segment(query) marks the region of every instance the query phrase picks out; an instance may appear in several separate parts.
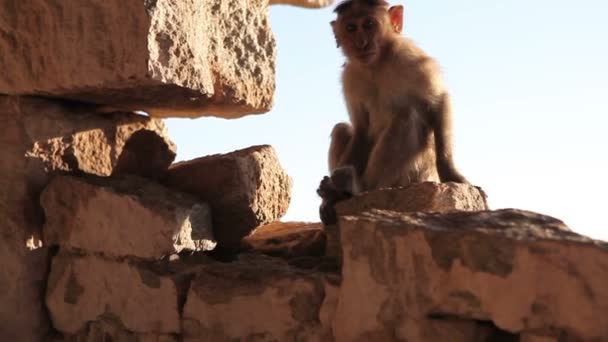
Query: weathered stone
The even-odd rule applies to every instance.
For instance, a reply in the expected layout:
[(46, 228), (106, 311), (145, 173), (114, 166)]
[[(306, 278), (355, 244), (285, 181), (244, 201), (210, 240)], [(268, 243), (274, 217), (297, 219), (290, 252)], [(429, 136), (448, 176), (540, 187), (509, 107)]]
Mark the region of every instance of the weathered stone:
[(151, 268), (126, 262), (118, 262), (95, 256), (79, 256), (61, 252), (53, 258), (46, 296), (46, 302), (55, 329), (66, 334), (75, 334), (85, 329), (88, 323), (109, 316), (116, 320), (130, 332), (152, 334), (171, 334), (181, 332), (178, 305), (178, 293), (175, 283), (170, 277), (158, 274)]
[(74, 335), (65, 336), (61, 341), (70, 342), (98, 342), (102, 341), (115, 342), (178, 342), (178, 338), (173, 335), (165, 334), (143, 333), (136, 333), (126, 330), (119, 320), (107, 314), (93, 322), (89, 322), (82, 331)]
[(113, 175), (122, 174), (131, 174), (153, 179), (160, 179), (165, 176), (169, 167), (176, 157), (176, 148), (174, 144), (158, 134), (157, 132), (150, 130), (141, 130), (132, 134), (125, 144), (122, 152), (113, 170)]
[(325, 255), (329, 257), (333, 257), (337, 259), (339, 264), (341, 265), (342, 252), (340, 240), (340, 234), (337, 225), (329, 225), (324, 227), (324, 231), (326, 239), (325, 250)]
[(184, 249), (196, 251), (212, 250), (215, 246), (211, 224), (211, 214), (208, 205), (189, 195), (172, 191), (160, 185), (139, 177), (127, 176), (108, 178), (59, 176), (54, 178), (42, 193), (41, 200), (46, 216), (43, 235), (46, 244), (68, 247), (114, 256), (132, 256), (144, 258), (158, 258), (179, 252)]
[(374, 209), (390, 210), (401, 212), (444, 212), (456, 210), (467, 211), (487, 210), (486, 195), (481, 189), (470, 185), (450, 182), (450, 183), (421, 182), (423, 183), (414, 183), (406, 187), (382, 189), (361, 193), (348, 200), (336, 204), (337, 215), (351, 215), (361, 213), (367, 210)]
[(323, 231), (323, 227), (321, 223), (285, 222), (275, 222), (257, 228), (248, 236), (243, 239), (243, 243), (246, 249), (249, 249), (269, 255), (284, 257), (315, 256), (320, 256), (324, 254), (325, 250), (325, 235)]
[[(0, 229), (0, 258), (1, 262), (0, 273), (0, 341), (14, 341), (35, 342), (42, 341), (50, 327), (43, 303), (45, 282), (48, 271), (49, 252), (47, 248), (39, 248), (33, 251), (26, 247), (25, 241), (18, 239), (24, 237), (25, 226), (4, 214), (9, 210), (1, 209), (3, 220)], [(18, 232), (18, 236), (11, 235), (13, 231)], [(11, 215), (19, 215), (14, 211)]]
[(236, 340), (285, 341), (332, 341), (330, 327), (322, 324), (327, 322), (335, 304), (335, 297), (324, 295), (332, 292), (331, 276), (292, 268), (281, 261), (261, 256), (228, 264), (209, 265), (193, 280), (183, 312), (183, 341), (232, 341)]
[[(414, 322), (409, 323), (407, 336), (419, 336), (411, 341), (422, 342), (430, 341), (447, 342), (519, 342), (518, 336), (501, 330), (496, 328), (493, 324), (485, 322), (468, 319), (463, 319), (447, 317), (441, 318), (435, 317), (431, 319), (423, 318)], [(382, 340), (387, 341), (406, 341), (402, 337), (397, 338), (391, 329), (387, 329), (382, 332), (386, 334)], [(378, 338), (378, 334), (373, 335)]]
[[(0, 124), (3, 132), (0, 136), (0, 175), (0, 215), (3, 219), (0, 229), (0, 300), (0, 341), (42, 341), (49, 326), (43, 303), (45, 278), (48, 270), (48, 250), (40, 245), (40, 237), (44, 215), (39, 203), (39, 196), (52, 174), (59, 172), (83, 172), (101, 175), (110, 175), (125, 143), (134, 132), (143, 129), (153, 130), (166, 139), (166, 132), (162, 122), (138, 115), (121, 113), (101, 116), (86, 106), (34, 98), (0, 96)], [(18, 2), (3, 2), (1, 6), (11, 6)], [(7, 55), (3, 53), (0, 59)]]
[(608, 317), (602, 314), (608, 311), (608, 245), (573, 233), (560, 221), (546, 216), (517, 210), (439, 213), (402, 213), (374, 210), (356, 216), (342, 216), (339, 222), (343, 252), (342, 284), (333, 329), (337, 341), (379, 340), (387, 335), (392, 340), (425, 341), (427, 336), (417, 328), (426, 318), (439, 316), (491, 322), (499, 329), (511, 334), (548, 329), (556, 330), (567, 340), (602, 340), (608, 338)]
[(328, 6), (334, 2), (334, 0), (270, 0), (269, 4), (273, 5), (278, 4), (286, 4), (303, 7), (308, 8), (320, 8)]
[(168, 175), (167, 184), (179, 190), (193, 194), (211, 205), (213, 216), (214, 234), (218, 242), (218, 247), (229, 249), (238, 249), (242, 238), (250, 233), (255, 227), (276, 221), (282, 217), (288, 209), (292, 182), (290, 178), (282, 168), (273, 148), (267, 145), (261, 145), (240, 150), (226, 154), (214, 155), (177, 163), (171, 166)]
[(551, 334), (544, 335), (531, 333), (521, 333), (520, 337), (518, 342), (557, 342), (564, 341), (558, 337), (560, 336), (556, 336)]
[(196, 0), (184, 2), (167, 0), (143, 1), (104, 0), (68, 1), (21, 0), (17, 1), (3, 1), (0, 5), (0, 71), (0, 93), (18, 95), (30, 94), (59, 97), (106, 105), (121, 109), (142, 110), (154, 116), (174, 116), (195, 117), (206, 115), (234, 118), (247, 114), (266, 112), (271, 108), (275, 86), (274, 73), (275, 41), (269, 26), (267, 2), (262, 0)]

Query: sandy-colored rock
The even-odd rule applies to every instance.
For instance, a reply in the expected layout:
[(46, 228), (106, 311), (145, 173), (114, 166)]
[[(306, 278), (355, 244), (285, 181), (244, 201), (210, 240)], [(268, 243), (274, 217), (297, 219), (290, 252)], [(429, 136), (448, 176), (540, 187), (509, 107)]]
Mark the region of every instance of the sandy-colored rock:
[(322, 324), (331, 312), (331, 307), (335, 302), (330, 295), (325, 302), (326, 287), (332, 287), (328, 282), (331, 276), (293, 268), (281, 261), (262, 256), (258, 256), (227, 264), (217, 264), (208, 266), (193, 280), (183, 312), (183, 333), (184, 341), (285, 341), (332, 341), (329, 327)]
[(268, 2), (272, 5), (279, 4), (286, 4), (290, 5), (303, 7), (308, 8), (320, 8), (328, 6), (334, 2), (334, 0), (271, 0)]
[(318, 223), (290, 222), (274, 222), (257, 228), (248, 236), (243, 239), (243, 244), (245, 248), (268, 255), (284, 257), (315, 256), (322, 256), (325, 252), (325, 236), (322, 224)]
[(247, 235), (256, 227), (279, 220), (287, 211), (290, 201), (292, 180), (282, 168), (273, 148), (268, 145), (255, 146), (225, 154), (212, 155), (174, 164), (170, 168), (166, 182), (171, 187), (197, 196), (212, 207), (214, 234), (218, 242), (218, 248), (227, 249), (239, 249), (242, 238)]
[(164, 177), (169, 167), (173, 162), (176, 156), (176, 146), (155, 131), (143, 129), (132, 134), (125, 144), (118, 160), (113, 170), (113, 175), (122, 174), (129, 174), (136, 175), (157, 180)]
[[(162, 122), (138, 115), (121, 113), (102, 116), (84, 106), (32, 98), (0, 96), (0, 147), (0, 215), (2, 222), (0, 229), (0, 300), (0, 341), (41, 341), (48, 330), (48, 320), (44, 307), (44, 286), (49, 262), (47, 248), (41, 248), (40, 237), (44, 216), (38, 197), (52, 175), (58, 172), (83, 172), (101, 175), (110, 175), (125, 143), (134, 132), (143, 129), (153, 130), (166, 139), (166, 131)], [(16, 5), (20, 2), (4, 1), (0, 7)], [(3, 48), (0, 60), (6, 56)]]
[(326, 240), (325, 247), (325, 255), (331, 257), (337, 258), (338, 262), (341, 264), (342, 253), (340, 239), (340, 234), (337, 225), (328, 225), (324, 227), (324, 231)]
[(373, 210), (356, 216), (342, 216), (339, 222), (343, 252), (342, 284), (333, 329), (337, 341), (401, 340), (416, 341), (430, 340), (419, 323), (431, 317), (444, 317), (491, 322), (500, 330), (516, 334), (547, 330), (558, 331), (566, 341), (608, 340), (608, 287), (608, 245), (573, 233), (560, 220), (537, 214), (515, 210), (439, 213), (403, 213)]
[[(14, 341), (35, 342), (42, 341), (49, 330), (50, 326), (43, 302), (43, 294), (48, 270), (49, 252), (48, 248), (39, 248), (35, 250), (29, 250), (24, 242), (18, 238), (23, 237), (25, 227), (4, 214), (8, 212), (2, 207), (3, 222), (0, 227), (0, 258), (1, 262), (0, 271), (0, 341)], [(12, 236), (11, 232), (18, 232), (20, 236)]]
[(479, 188), (469, 185), (450, 182), (450, 183), (423, 182), (421, 183), (414, 183), (406, 187), (382, 189), (361, 193), (350, 199), (336, 204), (337, 215), (353, 215), (372, 209), (378, 209), (402, 212), (444, 212), (456, 210), (465, 211), (488, 210), (485, 193)]
[(58, 245), (113, 256), (132, 256), (144, 258), (158, 258), (185, 250), (202, 251), (212, 250), (215, 246), (211, 224), (211, 215), (209, 206), (192, 196), (176, 192), (143, 178), (132, 176), (116, 176), (111, 178), (58, 176), (53, 179), (40, 196), (46, 217), (43, 234), (45, 244), (50, 245)]
[(275, 41), (269, 26), (267, 2), (263, 0), (204, 0), (180, 1), (166, 0), (142, 1), (102, 0), (68, 1), (21, 0), (0, 2), (0, 9), (0, 93), (16, 95), (32, 94), (66, 98), (107, 105), (120, 109), (143, 110), (154, 116), (174, 116), (195, 117), (206, 115), (234, 118), (247, 114), (265, 112), (271, 109), (275, 86)]
[(85, 329), (88, 323), (108, 316), (118, 320), (129, 332), (155, 334), (171, 334), (180, 332), (180, 321), (178, 305), (178, 293), (175, 283), (170, 277), (158, 274), (152, 269), (138, 264), (110, 260), (95, 256), (79, 256), (61, 252), (53, 258), (46, 296), (46, 302), (55, 329), (66, 334), (75, 334)]
[(128, 331), (121, 323), (119, 319), (107, 314), (95, 321), (89, 322), (83, 330), (77, 334), (64, 336), (61, 342), (98, 342), (102, 341), (121, 342), (179, 342), (177, 335), (148, 333), (136, 333)]
[(555, 336), (551, 334), (544, 335), (529, 333), (523, 333), (520, 337), (518, 342), (558, 342), (562, 340), (558, 337), (560, 336)]

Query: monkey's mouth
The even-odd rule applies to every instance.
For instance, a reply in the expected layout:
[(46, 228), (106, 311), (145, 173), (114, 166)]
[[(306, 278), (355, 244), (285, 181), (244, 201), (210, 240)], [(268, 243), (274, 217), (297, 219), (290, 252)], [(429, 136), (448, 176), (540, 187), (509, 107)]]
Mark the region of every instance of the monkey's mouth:
[(358, 59), (360, 63), (364, 64), (368, 64), (372, 63), (375, 59), (376, 55), (377, 55), (375, 51), (364, 51), (366, 52), (362, 52), (357, 55), (357, 59)]

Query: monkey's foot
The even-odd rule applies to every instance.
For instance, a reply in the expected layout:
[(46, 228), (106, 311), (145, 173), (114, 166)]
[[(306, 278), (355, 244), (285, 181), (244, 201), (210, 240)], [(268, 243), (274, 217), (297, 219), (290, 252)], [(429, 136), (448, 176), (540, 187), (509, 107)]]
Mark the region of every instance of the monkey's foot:
[(320, 197), (324, 199), (326, 198), (335, 197), (335, 196), (338, 192), (333, 183), (330, 177), (326, 176), (324, 176), (324, 177), (320, 183), (318, 189), (317, 188), (317, 193)]
[(343, 189), (338, 188), (332, 178), (325, 176), (320, 183), (316, 193), (323, 199), (323, 201), (319, 209), (321, 221), (326, 225), (331, 225), (337, 223), (337, 214), (335, 210), (335, 204), (339, 202), (350, 198), (353, 196), (351, 188)]

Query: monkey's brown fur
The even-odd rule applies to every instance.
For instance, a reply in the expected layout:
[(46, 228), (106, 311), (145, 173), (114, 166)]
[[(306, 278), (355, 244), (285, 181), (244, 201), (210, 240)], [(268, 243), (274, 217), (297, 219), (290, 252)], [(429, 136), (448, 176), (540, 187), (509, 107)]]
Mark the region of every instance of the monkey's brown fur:
[[(328, 160), (331, 178), (327, 177), (321, 182), (318, 193), (324, 200), (321, 210), (321, 216), (332, 216), (324, 213), (347, 194), (386, 187), (405, 186), (413, 182), (432, 181), (468, 183), (455, 167), (452, 156), (450, 99), (443, 83), (438, 64), (411, 41), (401, 35), (403, 6), (389, 7), (383, 0), (346, 0), (336, 7), (337, 19), (331, 23), (338, 46), (341, 47), (346, 59), (342, 76), (343, 91), (351, 123), (339, 123), (333, 128)], [(339, 199), (331, 197), (337, 193), (341, 194)]]

